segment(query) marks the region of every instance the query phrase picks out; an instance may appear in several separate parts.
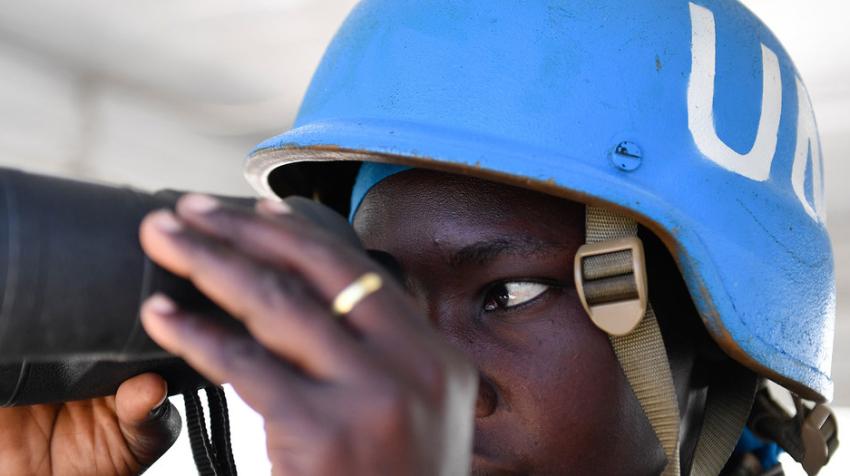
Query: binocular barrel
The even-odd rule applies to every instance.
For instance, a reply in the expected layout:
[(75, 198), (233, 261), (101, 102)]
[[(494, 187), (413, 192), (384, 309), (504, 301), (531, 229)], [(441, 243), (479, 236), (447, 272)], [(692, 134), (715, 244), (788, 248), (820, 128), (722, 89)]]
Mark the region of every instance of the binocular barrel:
[[(157, 208), (173, 208), (180, 193), (168, 190), (150, 194), (136, 190), (37, 175), (0, 168), (0, 406), (69, 401), (113, 394), (125, 379), (150, 370), (166, 377), (171, 395), (202, 387), (206, 382), (181, 360), (160, 349), (145, 333), (138, 317), (141, 303), (154, 292), (164, 292), (184, 307), (234, 326), (241, 326), (201, 294), (191, 283), (170, 273), (150, 261), (141, 249), (138, 236), (139, 224), (147, 213)], [(359, 240), (342, 217), (307, 199), (287, 200), (295, 209), (359, 247)], [(229, 205), (251, 207), (254, 199), (223, 199)]]
[(138, 230), (142, 218), (153, 209), (173, 206), (177, 194), (166, 192), (149, 195), (127, 188), (117, 188), (27, 174), (3, 169), (0, 173), (0, 319), (0, 362), (19, 361), (46, 361), (76, 357), (118, 359), (129, 354), (154, 358), (167, 356), (145, 334), (137, 317), (140, 304), (153, 290), (154, 284), (170, 279), (146, 258), (139, 245)]

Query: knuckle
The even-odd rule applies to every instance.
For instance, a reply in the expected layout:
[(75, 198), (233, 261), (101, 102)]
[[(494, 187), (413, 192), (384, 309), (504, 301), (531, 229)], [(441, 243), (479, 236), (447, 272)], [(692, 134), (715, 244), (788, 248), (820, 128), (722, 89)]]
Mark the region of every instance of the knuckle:
[(185, 336), (192, 337), (191, 341), (197, 345), (204, 346), (217, 350), (221, 349), (227, 341), (227, 336), (216, 328), (211, 326), (205, 316), (189, 314), (185, 316), (183, 323)]
[(235, 210), (229, 209), (223, 217), (223, 224), (229, 231), (232, 240), (238, 242), (250, 242), (252, 236), (255, 232), (255, 218)]
[(280, 294), (283, 290), (282, 287), (282, 283), (277, 274), (268, 268), (260, 268), (255, 270), (256, 278), (256, 284), (255, 288), (259, 298), (264, 303), (275, 305), (279, 298)]
[(311, 310), (310, 305), (313, 301), (313, 293), (303, 281), (293, 276), (288, 276), (278, 269), (264, 268), (258, 272), (257, 282), (253, 292), (255, 293), (259, 309), (254, 310), (264, 314), (260, 317), (276, 316), (284, 312), (291, 319), (298, 319), (302, 325), (310, 326), (320, 324), (312, 319), (304, 319), (304, 316), (309, 315)]
[(291, 292), (292, 284), (282, 277), (280, 272), (266, 267), (258, 267), (255, 272), (256, 278), (255, 286), (253, 286), (254, 292), (259, 303), (263, 310), (278, 309), (284, 305), (286, 300), (285, 295)]
[(253, 340), (246, 338), (234, 338), (229, 339), (222, 339), (219, 344), (224, 358), (224, 366), (231, 369), (240, 369), (254, 364), (255, 362), (263, 357), (263, 351), (259, 345)]
[(328, 247), (323, 243), (311, 240), (301, 240), (300, 247), (305, 256), (309, 258), (314, 262), (327, 262), (331, 253)]
[(228, 260), (229, 256), (227, 252), (227, 248), (222, 244), (214, 242), (208, 238), (199, 234), (194, 232), (190, 234), (190, 238), (193, 244), (191, 248), (192, 253), (195, 259), (196, 265), (203, 268), (210, 266), (214, 263)]

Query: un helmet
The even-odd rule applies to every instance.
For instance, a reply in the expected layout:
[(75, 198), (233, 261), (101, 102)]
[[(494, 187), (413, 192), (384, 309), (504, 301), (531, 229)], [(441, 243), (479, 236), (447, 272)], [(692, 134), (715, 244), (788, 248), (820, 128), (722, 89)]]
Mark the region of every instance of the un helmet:
[(825, 224), (822, 158), (816, 123), (806, 88), (785, 49), (764, 24), (741, 4), (726, 0), (562, 1), (365, 0), (355, 7), (328, 48), (306, 94), (293, 128), (258, 145), (246, 160), (245, 177), (262, 196), (273, 197), (293, 193), (315, 196), (345, 211), (353, 175), (361, 161), (381, 162), (460, 173), (518, 185), (618, 212), (651, 229), (664, 242), (675, 259), (706, 329), (721, 349), (738, 363), (812, 401), (831, 400), (833, 387), (830, 375), (835, 302), (833, 259)]

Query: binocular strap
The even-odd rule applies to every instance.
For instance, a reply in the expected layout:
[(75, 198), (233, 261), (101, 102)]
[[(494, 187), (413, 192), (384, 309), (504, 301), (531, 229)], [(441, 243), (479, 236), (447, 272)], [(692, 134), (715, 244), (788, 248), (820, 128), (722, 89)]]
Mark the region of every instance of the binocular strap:
[(198, 393), (193, 391), (187, 392), (183, 394), (185, 405), (187, 425), (193, 457), (200, 476), (236, 476), (237, 472), (232, 452), (229, 418), (225, 394), (223, 388), (219, 386), (208, 386), (204, 388), (206, 394), (210, 415), (210, 434), (208, 434), (203, 407)]

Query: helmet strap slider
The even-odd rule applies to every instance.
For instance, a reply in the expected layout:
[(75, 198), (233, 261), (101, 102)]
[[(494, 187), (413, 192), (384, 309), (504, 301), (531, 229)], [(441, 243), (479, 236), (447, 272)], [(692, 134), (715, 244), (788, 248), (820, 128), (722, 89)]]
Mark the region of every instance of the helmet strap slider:
[(838, 430), (835, 416), (830, 407), (822, 403), (812, 406), (806, 405), (798, 395), (790, 393), (796, 412), (792, 416), (774, 397), (764, 382), (757, 393), (748, 424), (755, 434), (766, 440), (775, 442), (803, 467), (808, 475), (815, 475), (828, 463), (838, 446)]
[(629, 333), (640, 323), (646, 312), (648, 299), (645, 258), (642, 242), (638, 237), (631, 237), (603, 241), (582, 245), (576, 254), (574, 265), (575, 281), (577, 291), (582, 304), (594, 324), (603, 331), (613, 336), (621, 336)]
[(829, 407), (823, 404), (818, 404), (808, 411), (802, 425), (801, 434), (804, 450), (804, 456), (801, 463), (807, 474), (816, 474), (829, 461), (831, 454), (837, 446), (837, 441), (835, 416)]

